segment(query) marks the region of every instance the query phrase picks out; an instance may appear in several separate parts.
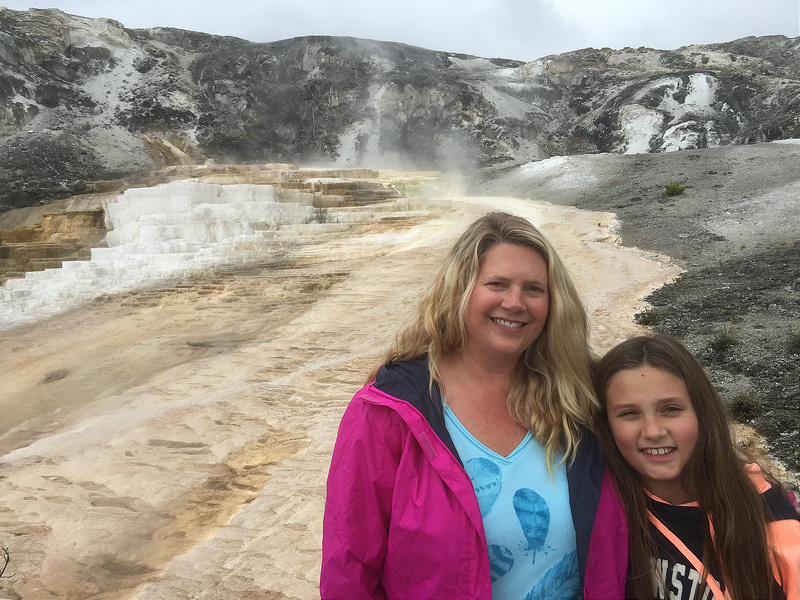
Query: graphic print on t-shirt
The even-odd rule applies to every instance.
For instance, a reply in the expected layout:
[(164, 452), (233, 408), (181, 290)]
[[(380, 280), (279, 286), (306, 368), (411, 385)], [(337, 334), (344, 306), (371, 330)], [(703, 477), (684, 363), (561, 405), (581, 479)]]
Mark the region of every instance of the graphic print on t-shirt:
[[(658, 556), (651, 557), (655, 600), (713, 600), (711, 588), (706, 586), (704, 593), (700, 593), (703, 577), (691, 564), (690, 560), (664, 534), (651, 523), (650, 532), (657, 545)], [(650, 508), (653, 514), (699, 559), (703, 556), (704, 530), (709, 522), (708, 516), (694, 503), (683, 505), (672, 505), (651, 497)], [(760, 494), (769, 510), (769, 514), (775, 519), (794, 519), (796, 512), (788, 499), (778, 487), (771, 487)], [(773, 580), (772, 592), (767, 596), (772, 600), (786, 600), (786, 594), (778, 581)], [(717, 560), (711, 562), (711, 575), (724, 592), (722, 573)]]
[[(699, 572), (686, 562), (675, 561), (671, 559), (664, 559), (651, 557), (655, 596), (656, 600), (713, 600), (713, 594), (710, 587), (706, 587), (702, 597), (698, 593), (700, 586), (704, 579)], [(715, 579), (718, 586), (723, 587), (720, 582)]]
[[(464, 466), (473, 484), (481, 514), (486, 526), (491, 575), (495, 595), (499, 597), (521, 597), (525, 600), (543, 600), (551, 598), (579, 598), (581, 587), (576, 553), (574, 549), (574, 530), (569, 519), (571, 539), (567, 544), (573, 548), (557, 560), (536, 565), (537, 558), (549, 555), (557, 549), (548, 544), (548, 536), (551, 532), (551, 508), (546, 499), (533, 488), (522, 486), (515, 490), (504, 488), (504, 470), (514, 476), (514, 480), (517, 484), (524, 482), (514, 475), (514, 466), (501, 458), (498, 462), (484, 456), (478, 456), (465, 460)], [(528, 565), (513, 582), (503, 583), (504, 578), (522, 562)], [(507, 544), (492, 543), (492, 536), (489, 530)], [(558, 516), (563, 524), (564, 514), (563, 510)], [(502, 522), (500, 533), (494, 524)], [(548, 476), (546, 480), (548, 487), (553, 486)], [(531, 469), (522, 467), (522, 471), (527, 474)], [(499, 507), (498, 502), (502, 497), (504, 504)], [(523, 480), (534, 482), (536, 477)], [(557, 552), (564, 552), (563, 547), (559, 547)]]
[(496, 600), (548, 600), (552, 598), (567, 600), (581, 600), (581, 589), (575, 535), (570, 507), (565, 465), (559, 464), (550, 471), (544, 447), (528, 432), (518, 446), (507, 456), (501, 455), (486, 447), (463, 426), (449, 406), (444, 405), (446, 426), (472, 484), (486, 537), (492, 584), (492, 597)]
[(544, 600), (556, 598), (569, 598), (581, 596), (581, 586), (577, 558), (577, 550), (567, 554), (537, 582), (523, 600)]
[(490, 561), (491, 580), (493, 583), (498, 580), (504, 575), (513, 567), (514, 563), (512, 552), (504, 546), (495, 544), (491, 544), (488, 546)]
[(492, 508), (501, 490), (502, 478), (500, 469), (495, 463), (488, 459), (482, 458), (473, 458), (465, 463), (465, 468), (473, 484), (480, 508), (481, 516), (485, 517)]
[(543, 549), (546, 538), (549, 531), (550, 519), (549, 507), (542, 497), (533, 490), (526, 488), (520, 488), (514, 493), (513, 506), (527, 543), (526, 550), (533, 553), (532, 563), (535, 563), (536, 552)]

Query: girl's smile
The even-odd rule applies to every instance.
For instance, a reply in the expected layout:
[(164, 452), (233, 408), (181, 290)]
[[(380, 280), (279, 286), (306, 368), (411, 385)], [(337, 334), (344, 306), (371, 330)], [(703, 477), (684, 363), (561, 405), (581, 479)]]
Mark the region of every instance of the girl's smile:
[(683, 481), (683, 471), (695, 448), (699, 434), (698, 421), (685, 383), (679, 378), (662, 370), (647, 365), (637, 368), (620, 371), (610, 379), (607, 391), (607, 410), (609, 422), (616, 444), (623, 457), (640, 475), (644, 486), (652, 493), (673, 504), (682, 504), (692, 500), (685, 488)]

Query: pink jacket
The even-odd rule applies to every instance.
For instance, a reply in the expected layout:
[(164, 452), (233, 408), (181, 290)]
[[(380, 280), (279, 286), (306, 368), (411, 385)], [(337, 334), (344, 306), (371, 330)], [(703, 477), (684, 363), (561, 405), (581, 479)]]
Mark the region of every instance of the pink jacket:
[[(492, 595), (488, 551), (479, 506), (470, 479), (456, 457), (419, 410), (409, 402), (392, 396), (371, 384), (361, 389), (354, 397), (342, 418), (331, 464), (324, 521), (323, 553), (320, 589), (322, 600), (392, 599), (397, 600), (489, 600)], [(585, 598), (622, 598), (627, 560), (627, 533), (616, 492), (598, 500), (600, 486), (589, 483), (576, 494), (595, 499), (588, 511), (606, 509), (617, 516), (603, 526), (578, 534), (579, 552), (582, 538), (590, 542), (589, 556), (582, 569), (594, 582)], [(576, 518), (576, 532), (581, 526), (578, 521), (587, 522), (586, 512), (581, 507), (582, 518)], [(610, 481), (606, 475), (601, 486), (606, 492)], [(594, 522), (594, 512), (587, 518), (590, 524)]]

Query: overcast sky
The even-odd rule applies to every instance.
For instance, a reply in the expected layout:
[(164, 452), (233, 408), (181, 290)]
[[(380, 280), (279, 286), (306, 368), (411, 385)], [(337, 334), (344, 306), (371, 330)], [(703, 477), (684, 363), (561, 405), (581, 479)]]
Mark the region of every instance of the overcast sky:
[(35, 4), (0, 0), (8, 8), (19, 10), (54, 7), (74, 15), (113, 18), (130, 28), (171, 27), (239, 37), (256, 42), (267, 42), (307, 35), (337, 35), (400, 42), (435, 50), (530, 61), (543, 56), (589, 47), (648, 47), (670, 50), (684, 45), (723, 42), (747, 36), (779, 35), (800, 36), (800, 0), (59, 0)]

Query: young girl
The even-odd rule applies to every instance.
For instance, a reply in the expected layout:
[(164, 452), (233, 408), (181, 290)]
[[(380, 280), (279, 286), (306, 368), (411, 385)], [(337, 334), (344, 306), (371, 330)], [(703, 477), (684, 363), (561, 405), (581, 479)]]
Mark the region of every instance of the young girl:
[(667, 335), (632, 338), (609, 351), (599, 363), (594, 374), (595, 387), (603, 409), (596, 429), (627, 513), (629, 546), (627, 598), (717, 599), (800, 598), (800, 523), (797, 512), (776, 481), (768, 482), (758, 466), (741, 460), (732, 442), (725, 405), (702, 368), (685, 347)]

